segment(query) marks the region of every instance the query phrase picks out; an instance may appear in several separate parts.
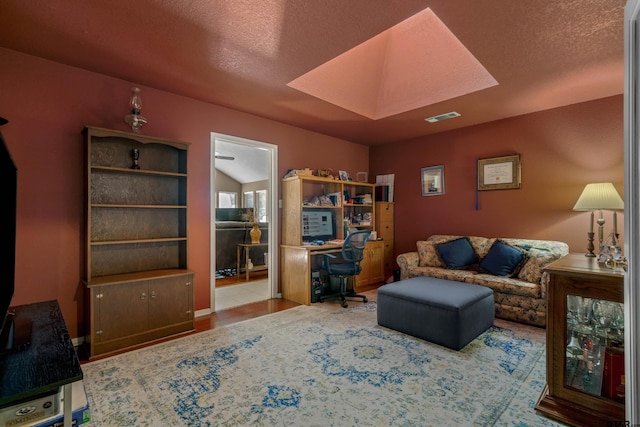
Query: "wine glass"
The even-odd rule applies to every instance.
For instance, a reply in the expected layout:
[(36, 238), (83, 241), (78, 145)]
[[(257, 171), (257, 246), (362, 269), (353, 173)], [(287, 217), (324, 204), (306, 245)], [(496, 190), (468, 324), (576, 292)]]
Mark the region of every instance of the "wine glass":
[(621, 346), (624, 341), (624, 305), (621, 303), (613, 303), (613, 314), (611, 324), (610, 345), (616, 347)]
[(619, 330), (623, 329), (624, 325), (624, 309), (622, 303), (612, 303), (613, 309), (613, 315), (611, 323), (611, 328), (614, 329)]
[(576, 310), (576, 318), (579, 325), (575, 328), (578, 332), (583, 334), (587, 334), (591, 333), (591, 329), (590, 324), (592, 320), (592, 299), (590, 298), (579, 296), (575, 296), (577, 305)]
[(574, 328), (580, 322), (579, 315), (580, 306), (582, 303), (582, 297), (573, 295), (567, 295), (567, 323)]
[(611, 324), (613, 320), (614, 316), (614, 311), (617, 304), (606, 300), (597, 299), (593, 301), (592, 308), (592, 312), (593, 320), (597, 329), (601, 330), (605, 337), (610, 330)]

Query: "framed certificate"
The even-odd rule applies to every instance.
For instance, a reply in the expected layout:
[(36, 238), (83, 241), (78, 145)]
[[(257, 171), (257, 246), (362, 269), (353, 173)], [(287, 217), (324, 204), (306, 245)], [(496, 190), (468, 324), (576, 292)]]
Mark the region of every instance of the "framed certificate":
[(516, 189), (520, 188), (521, 179), (520, 154), (506, 156), (480, 159), (479, 158), (477, 166), (478, 174), (477, 189), (481, 191), (485, 190)]

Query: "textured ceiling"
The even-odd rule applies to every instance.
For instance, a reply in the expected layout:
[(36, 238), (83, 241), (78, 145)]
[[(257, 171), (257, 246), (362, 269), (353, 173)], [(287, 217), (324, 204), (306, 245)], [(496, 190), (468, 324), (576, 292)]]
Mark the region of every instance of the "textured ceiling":
[[(201, 0), (181, 1), (159, 0), (114, 1), (98, 0), (1, 0), (0, 5), (0, 46), (188, 97), (228, 107), (344, 139), (370, 145), (395, 142), (465, 126), (623, 93), (623, 16), (625, 0), (401, 0)], [(375, 120), (287, 86), (290, 82), (428, 8), (498, 84), (465, 95), (463, 91), (424, 107), (408, 105), (411, 110)], [(455, 64), (447, 65), (454, 53), (442, 48), (433, 50), (446, 58), (429, 58), (445, 72), (453, 74), (461, 71)], [(395, 52), (397, 60), (408, 66), (425, 61), (409, 48)], [(451, 111), (462, 113), (461, 117), (436, 123), (425, 123), (424, 118)], [(438, 87), (452, 84), (444, 81)]]

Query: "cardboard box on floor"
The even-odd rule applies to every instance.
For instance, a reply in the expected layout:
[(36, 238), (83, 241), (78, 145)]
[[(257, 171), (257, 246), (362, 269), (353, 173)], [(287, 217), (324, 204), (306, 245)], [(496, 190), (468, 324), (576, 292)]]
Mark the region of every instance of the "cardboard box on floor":
[[(83, 381), (77, 381), (72, 384), (72, 425), (76, 426), (90, 421), (89, 407)], [(61, 391), (62, 399), (59, 410), (57, 414), (48, 418), (37, 420), (39, 421), (31, 425), (31, 427), (63, 427), (63, 422), (64, 394), (62, 389)]]

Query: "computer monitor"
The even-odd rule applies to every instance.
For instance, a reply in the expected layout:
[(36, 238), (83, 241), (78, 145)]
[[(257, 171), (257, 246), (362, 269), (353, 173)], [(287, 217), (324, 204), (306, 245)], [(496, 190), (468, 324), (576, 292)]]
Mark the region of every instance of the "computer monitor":
[(305, 210), (302, 214), (302, 235), (304, 241), (325, 240), (331, 240), (336, 238), (335, 216), (331, 210), (325, 209), (321, 210)]

